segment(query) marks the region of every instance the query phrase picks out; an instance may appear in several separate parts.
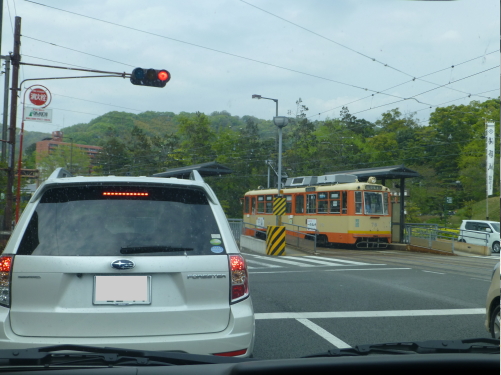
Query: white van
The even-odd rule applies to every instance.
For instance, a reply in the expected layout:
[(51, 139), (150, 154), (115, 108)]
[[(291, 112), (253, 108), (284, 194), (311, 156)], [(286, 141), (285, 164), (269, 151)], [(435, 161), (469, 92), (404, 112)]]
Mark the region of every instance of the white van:
[(493, 253), (499, 253), (500, 249), (500, 222), (481, 220), (463, 220), (460, 229), (459, 241), (473, 244), (486, 246), (490, 248)]

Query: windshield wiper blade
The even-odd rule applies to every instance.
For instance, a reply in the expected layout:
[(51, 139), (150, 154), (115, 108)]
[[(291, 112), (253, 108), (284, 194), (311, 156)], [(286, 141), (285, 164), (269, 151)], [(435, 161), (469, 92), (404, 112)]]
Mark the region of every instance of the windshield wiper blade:
[(134, 246), (130, 247), (122, 247), (119, 253), (124, 254), (148, 253), (168, 252), (189, 251), (193, 251), (193, 248), (178, 247), (166, 246)]
[(340, 349), (334, 348), (323, 353), (313, 354), (302, 358), (323, 357), (354, 356), (377, 354), (414, 354), (443, 353), (473, 353), (500, 354), (500, 339), (479, 338), (477, 339), (453, 340), (432, 340), (416, 342), (405, 342), (389, 343), (366, 345), (357, 345), (352, 348)]
[[(183, 352), (145, 351), (139, 350), (108, 347), (100, 347), (63, 344), (59, 345), (24, 349), (18, 349), (0, 350), (0, 366), (5, 365), (5, 360), (10, 365), (16, 365), (20, 367), (31, 365), (63, 365), (73, 363), (78, 363), (80, 358), (82, 361), (82, 366), (87, 366), (89, 361), (93, 360), (103, 363), (108, 366), (119, 364), (136, 365), (189, 365), (210, 364), (237, 363), (256, 360), (248, 358), (223, 357), (208, 355), (191, 354)], [(67, 351), (62, 354), (61, 351)]]

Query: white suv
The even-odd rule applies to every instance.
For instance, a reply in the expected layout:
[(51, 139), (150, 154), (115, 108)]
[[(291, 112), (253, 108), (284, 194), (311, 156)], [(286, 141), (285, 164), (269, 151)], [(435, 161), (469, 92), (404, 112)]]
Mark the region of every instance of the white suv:
[(491, 249), (493, 253), (499, 253), (500, 249), (500, 223), (495, 221), (475, 220), (463, 220), (460, 229), (459, 241), (473, 244), (486, 246)]
[(67, 177), (69, 173), (59, 168), (39, 188), (31, 199), (0, 258), (0, 349), (36, 347), (59, 344), (72, 344), (234, 356), (251, 356), (254, 342), (254, 315), (249, 291), (247, 267), (234, 239), (227, 220), (215, 194), (195, 170), (191, 179), (140, 177)]

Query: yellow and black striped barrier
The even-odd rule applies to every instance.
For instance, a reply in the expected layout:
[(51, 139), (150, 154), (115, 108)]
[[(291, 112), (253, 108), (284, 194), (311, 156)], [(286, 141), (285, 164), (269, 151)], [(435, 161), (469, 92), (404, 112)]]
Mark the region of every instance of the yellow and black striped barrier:
[(285, 214), (286, 208), (286, 198), (278, 197), (274, 199), (273, 204), (273, 214), (279, 216), (281, 216)]
[(285, 234), (286, 234), (284, 226), (268, 226), (267, 228), (266, 247), (266, 251), (267, 255), (278, 256), (286, 255), (285, 252)]

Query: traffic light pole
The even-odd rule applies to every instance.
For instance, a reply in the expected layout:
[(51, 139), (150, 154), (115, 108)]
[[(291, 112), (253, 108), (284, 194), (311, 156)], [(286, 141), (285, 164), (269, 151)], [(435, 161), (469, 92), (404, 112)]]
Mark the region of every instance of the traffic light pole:
[(14, 165), (16, 126), (17, 109), (18, 89), (19, 76), (20, 56), (21, 19), (20, 17), (15, 17), (14, 44), (13, 53), (11, 57), (12, 69), (11, 105), (10, 114), (9, 141), (9, 150), (7, 174), (7, 184), (6, 199), (4, 219), (4, 229), (10, 231), (13, 226), (12, 220), (13, 216), (13, 197), (14, 175)]
[[(21, 62), (20, 48), (21, 38), (21, 17), (15, 17), (14, 46), (13, 53), (10, 57), (10, 61), (12, 65), (12, 77), (11, 96), (10, 117), (9, 134), (7, 143), (8, 147), (7, 187), (3, 229), (7, 231), (11, 231), (14, 225), (13, 218), (14, 207), (13, 191), (15, 174), (14, 171), (16, 136), (17, 102), (18, 93), (21, 89), (22, 84), (28, 81), (39, 80), (71, 79), (90, 78), (104, 78), (108, 77), (125, 78), (130, 78), (130, 73), (114, 72), (87, 69), (71, 68), (67, 67), (25, 63)], [(94, 76), (55, 77), (25, 79), (19, 84), (19, 71), (20, 65), (34, 66), (48, 68), (87, 72), (98, 73), (102, 75)], [(20, 198), (16, 204), (20, 204)]]

